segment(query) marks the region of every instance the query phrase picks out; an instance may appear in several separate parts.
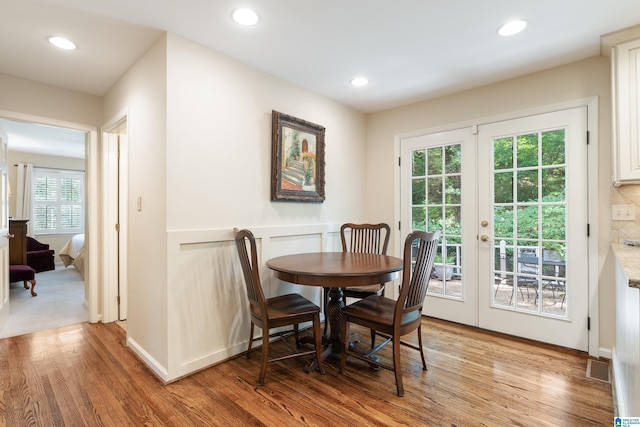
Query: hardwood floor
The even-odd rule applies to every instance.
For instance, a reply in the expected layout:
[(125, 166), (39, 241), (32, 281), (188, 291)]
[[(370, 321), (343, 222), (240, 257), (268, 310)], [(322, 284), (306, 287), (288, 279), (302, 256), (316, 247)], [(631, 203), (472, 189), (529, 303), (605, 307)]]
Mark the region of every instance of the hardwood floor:
[[(406, 397), (397, 397), (393, 373), (385, 370), (373, 371), (365, 364), (349, 358), (344, 374), (338, 374), (338, 359), (329, 359), (325, 364), (326, 375), (304, 373), (301, 361), (291, 360), (269, 364), (265, 386), (257, 386), (260, 355), (258, 350), (249, 361), (243, 355), (165, 386), (124, 345), (124, 332), (115, 324), (81, 324), (0, 340), (0, 425), (14, 426), (37, 425), (98, 426), (230, 426), (259, 425), (274, 426), (297, 425), (330, 426), (400, 425), (417, 426), (612, 426), (613, 412), (611, 384), (586, 377), (587, 354), (541, 344), (432, 319), (424, 318), (423, 333), (428, 371), (422, 371), (418, 352), (404, 347), (402, 357)], [(282, 342), (271, 346), (274, 353), (284, 348)]]

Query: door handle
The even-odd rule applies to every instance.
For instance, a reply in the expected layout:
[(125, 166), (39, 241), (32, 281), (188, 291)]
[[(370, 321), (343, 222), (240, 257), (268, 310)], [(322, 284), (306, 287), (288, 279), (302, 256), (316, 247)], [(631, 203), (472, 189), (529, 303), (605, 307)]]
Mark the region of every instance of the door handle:
[(7, 238), (14, 238), (15, 236), (14, 234), (8, 233), (6, 235)]
[(486, 242), (490, 240), (489, 236), (487, 235), (481, 235), (480, 238), (483, 242)]

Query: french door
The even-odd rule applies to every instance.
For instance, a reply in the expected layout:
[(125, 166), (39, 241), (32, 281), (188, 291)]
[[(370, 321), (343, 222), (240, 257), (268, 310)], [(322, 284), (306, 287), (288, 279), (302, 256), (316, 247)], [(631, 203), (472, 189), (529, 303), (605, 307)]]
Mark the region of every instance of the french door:
[(476, 325), (477, 288), (476, 247), (476, 189), (475, 185), (476, 163), (475, 137), (469, 128), (403, 139), (401, 143), (402, 170), (401, 175), (402, 188), (401, 193), (402, 206), (401, 235), (406, 237), (412, 230), (441, 231), (441, 240), (436, 258), (433, 276), (428, 288), (423, 314), (470, 325)]
[(588, 251), (586, 107), (582, 107), (480, 126), (478, 136), (479, 149), (478, 162), (487, 166), (478, 174), (478, 192), (484, 196), (479, 204), (480, 236), (478, 244), (479, 274), (484, 280), (479, 289), (479, 327), (586, 351), (588, 347)]
[(444, 230), (423, 314), (580, 350), (588, 350), (588, 287), (586, 107), (477, 126), (476, 136), (468, 129), (402, 139), (401, 205), (403, 236), (411, 229)]

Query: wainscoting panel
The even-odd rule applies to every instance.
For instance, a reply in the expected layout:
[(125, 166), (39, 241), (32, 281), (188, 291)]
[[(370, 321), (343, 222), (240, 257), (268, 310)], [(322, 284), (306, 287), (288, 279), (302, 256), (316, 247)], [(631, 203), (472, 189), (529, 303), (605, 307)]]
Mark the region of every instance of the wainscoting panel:
[[(171, 381), (225, 360), (246, 351), (250, 323), (244, 281), (235, 246), (233, 229), (219, 230), (177, 231), (168, 233), (169, 252), (168, 321), (169, 364), (166, 381)], [(261, 278), (265, 295), (269, 297), (294, 292), (300, 293), (321, 306), (321, 289), (287, 283), (276, 279), (265, 264), (268, 259), (293, 253), (324, 251), (340, 251), (339, 224), (282, 227), (249, 227), (256, 237)], [(254, 336), (261, 336), (258, 328)]]

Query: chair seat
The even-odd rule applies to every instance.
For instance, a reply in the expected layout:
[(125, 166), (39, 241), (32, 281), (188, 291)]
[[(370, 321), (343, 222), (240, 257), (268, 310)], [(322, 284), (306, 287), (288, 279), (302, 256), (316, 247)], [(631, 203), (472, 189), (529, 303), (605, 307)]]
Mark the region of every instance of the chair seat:
[(319, 307), (300, 295), (298, 294), (288, 294), (286, 295), (278, 296), (267, 299), (266, 301), (269, 319), (274, 320), (284, 318), (289, 318), (293, 315), (310, 315), (320, 311)]
[[(364, 326), (370, 327), (382, 332), (390, 333), (393, 328), (393, 323), (394, 309), (396, 302), (395, 300), (381, 296), (373, 295), (360, 300), (348, 306), (343, 309), (343, 316), (364, 321)], [(422, 314), (416, 310), (403, 316), (401, 323), (401, 328), (420, 320)]]
[(378, 284), (374, 285), (365, 286), (351, 287), (343, 288), (343, 292), (356, 295), (368, 295), (379, 294), (384, 288), (384, 286)]

